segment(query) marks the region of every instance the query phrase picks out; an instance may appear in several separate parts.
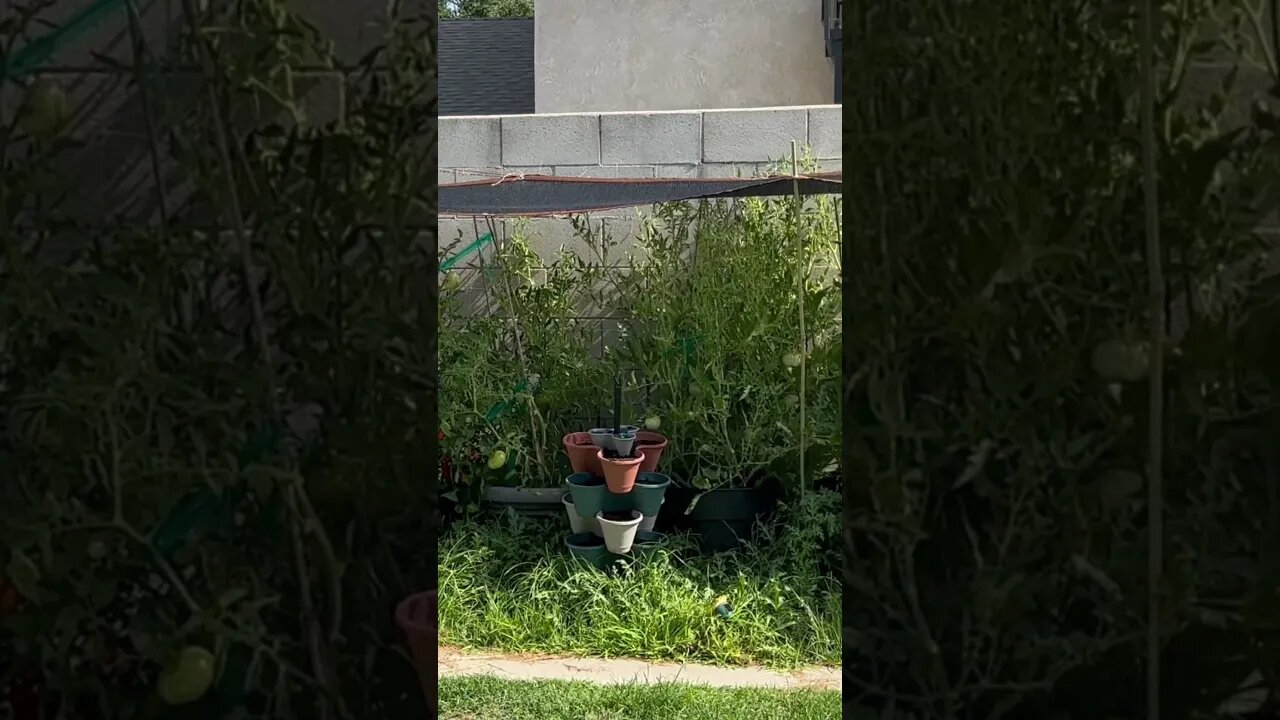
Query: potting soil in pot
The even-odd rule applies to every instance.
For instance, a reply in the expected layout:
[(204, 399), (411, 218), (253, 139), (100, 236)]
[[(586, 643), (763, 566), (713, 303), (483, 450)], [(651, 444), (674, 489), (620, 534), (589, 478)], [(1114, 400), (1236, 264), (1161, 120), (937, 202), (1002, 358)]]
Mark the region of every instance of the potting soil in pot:
[(603, 469), (606, 485), (610, 491), (620, 494), (626, 494), (631, 492), (636, 480), (643, 457), (608, 457), (602, 449), (598, 454)]
[(602, 538), (592, 533), (571, 533), (565, 540), (565, 545), (572, 555), (581, 559), (598, 568), (602, 566), (607, 554), (605, 542)]
[(660, 473), (640, 472), (631, 493), (634, 499), (632, 507), (647, 516), (652, 515), (657, 515), (663, 502), (664, 496), (671, 482), (669, 477)]
[(565, 480), (575, 508), (579, 515), (586, 517), (593, 517), (602, 510), (607, 509), (604, 505), (607, 491), (603, 477), (585, 473), (574, 473)]
[(583, 472), (598, 475), (602, 474), (602, 470), (596, 454), (600, 448), (594, 443), (590, 434), (583, 432), (565, 434), (562, 440), (565, 451), (570, 461), (571, 466), (575, 473)]

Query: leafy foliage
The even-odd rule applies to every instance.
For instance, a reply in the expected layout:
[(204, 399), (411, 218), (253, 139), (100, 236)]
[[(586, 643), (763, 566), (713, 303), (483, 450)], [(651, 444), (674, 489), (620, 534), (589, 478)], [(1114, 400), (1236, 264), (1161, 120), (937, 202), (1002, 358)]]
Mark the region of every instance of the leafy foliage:
[[(322, 125), (308, 119), (289, 79), (291, 66), (330, 62), (328, 43), (276, 0), (245, 0), (217, 22), (221, 31), (187, 38), (183, 47), (213, 89), (196, 108), (156, 92), (161, 77), (142, 77), (143, 107), (165, 107), (172, 126), (149, 122), (155, 166), (177, 159), (188, 171), (192, 185), (175, 188), (152, 176), (160, 219), (121, 216), (109, 227), (75, 225), (61, 211), (53, 159), (76, 146), (67, 135), (48, 143), (19, 132), (4, 137), (0, 278), (0, 474), (0, 562), (23, 601), (0, 619), (0, 687), (34, 683), (44, 717), (365, 717), (421, 713), (421, 700), (391, 613), (395, 603), (423, 584), (434, 559), (424, 553), (434, 501), (422, 479), (432, 430), (429, 328), (434, 242), (422, 229), (435, 210), (420, 195), (435, 147), (431, 19), (398, 13), (382, 49), (357, 78), (345, 120)], [(202, 647), (215, 655), (214, 687), (195, 702), (170, 710), (153, 691), (157, 678), (183, 647)]]
[(443, 19), (532, 17), (534, 13), (534, 0), (439, 0), (439, 16)]
[[(661, 209), (638, 242), (638, 258), (618, 286), (619, 307), (628, 320), (625, 334), (607, 357), (618, 369), (635, 371), (649, 411), (662, 417), (670, 445), (664, 456), (675, 476), (700, 488), (752, 484), (772, 475), (798, 487), (800, 453), (807, 455), (806, 483), (835, 460), (839, 446), (838, 373), (840, 326), (837, 274), (839, 237), (835, 202), (827, 196), (809, 200), (799, 211), (794, 198), (671, 206)], [(803, 438), (798, 420), (801, 386), (799, 368), (787, 364), (786, 355), (804, 356), (806, 419)], [(803, 301), (805, 324), (800, 334), (800, 307)]]
[[(672, 535), (663, 549), (624, 569), (605, 574), (581, 564), (563, 551), (563, 519), (531, 521), (511, 517), (482, 525), (466, 522), (455, 525), (441, 540), (439, 636), (444, 644), (497, 648), (513, 652), (647, 658), (651, 660), (789, 666), (837, 663), (840, 655), (840, 587), (828, 554), (838, 550), (839, 526), (838, 493), (818, 490), (783, 510), (757, 548), (702, 558), (687, 535)], [(722, 597), (733, 606), (732, 622), (721, 619), (713, 611)]]
[[(835, 275), (838, 218), (832, 198), (809, 199), (797, 214), (794, 199), (673, 205), (660, 208), (650, 219), (632, 254), (620, 256), (617, 241), (584, 216), (571, 219), (577, 239), (546, 266), (522, 231), (501, 240), (489, 259), (443, 281), (446, 290), (441, 308), (441, 421), (447, 452), (448, 497), (466, 507), (476, 503), (483, 483), (558, 486), (569, 470), (561, 444), (562, 435), (612, 420), (614, 383), (624, 386), (624, 424), (656, 416), (670, 442), (664, 461), (676, 480), (703, 487), (752, 484), (772, 475), (798, 487), (801, 447), (809, 480), (834, 465), (840, 438), (838, 363), (840, 322)], [(804, 438), (799, 425), (800, 369), (784, 364), (785, 355), (806, 357)], [(483, 462), (495, 448), (516, 459), (494, 472)], [(806, 323), (803, 339), (798, 328), (802, 275)]]
[[(472, 505), (484, 483), (555, 487), (570, 470), (560, 442), (564, 434), (580, 430), (583, 420), (595, 408), (596, 398), (589, 389), (599, 387), (601, 369), (592, 357), (598, 340), (594, 325), (577, 320), (581, 308), (591, 300), (603, 270), (566, 250), (546, 266), (523, 233), (498, 240), (499, 246), (484, 266), (444, 276), (445, 291), (442, 296), (440, 342), (441, 394), (440, 419), (447, 461), (447, 497), (463, 505)], [(490, 453), (501, 449), (511, 458), (504, 467), (492, 471), (484, 465)], [(451, 256), (458, 242), (444, 251)], [(471, 277), (465, 284), (460, 278), (463, 273)]]
[[(845, 111), (854, 136), (846, 162), (865, 170), (851, 175), (848, 275), (846, 394), (856, 428), (846, 439), (849, 491), (846, 647), (852, 649), (850, 681), (869, 715), (889, 718), (1128, 717), (1140, 714), (1147, 582), (1143, 488), (1148, 433), (1147, 386), (1096, 373), (1122, 359), (1121, 375), (1142, 377), (1153, 351), (1166, 358), (1167, 559), (1162, 593), (1167, 663), (1164, 717), (1205, 717), (1257, 667), (1271, 677), (1276, 665), (1248, 642), (1261, 626), (1230, 608), (1246, 600), (1272, 610), (1258, 593), (1274, 586), (1275, 556), (1258, 539), (1276, 534), (1275, 465), (1258, 438), (1277, 429), (1273, 339), (1259, 340), (1278, 317), (1260, 276), (1258, 222), (1279, 205), (1280, 152), (1274, 97), (1242, 114), (1240, 76), (1277, 70), (1275, 56), (1235, 56), (1241, 66), (1207, 96), (1191, 94), (1183, 83), (1197, 56), (1266, 46), (1256, 3), (1165, 3), (1160, 18), (1158, 110), (1161, 210), (1172, 319), (1166, 348), (1146, 346), (1147, 260), (1144, 256), (1137, 109), (1138, 69), (1134, 4), (1084, 1), (1018, 6), (973, 1), (848, 13), (856, 73)], [(1188, 650), (1200, 642), (1211, 648), (1212, 668)], [(1124, 353), (1098, 352), (1113, 341)]]

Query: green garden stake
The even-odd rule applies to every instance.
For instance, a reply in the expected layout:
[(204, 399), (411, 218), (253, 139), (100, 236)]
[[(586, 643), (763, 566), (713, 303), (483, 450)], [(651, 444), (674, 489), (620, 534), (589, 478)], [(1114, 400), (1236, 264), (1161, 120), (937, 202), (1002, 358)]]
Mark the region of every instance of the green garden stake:
[(523, 381), (512, 391), (513, 397), (494, 404), (487, 412), (484, 419), (488, 423), (492, 423), (507, 413), (511, 408), (514, 401), (514, 396), (518, 395), (528, 389), (529, 381)]
[[(215, 514), (221, 515), (224, 523), (230, 520), (230, 509), (239, 498), (219, 497), (209, 487), (203, 487), (183, 497), (152, 533), (152, 545), (162, 556), (169, 558), (192, 533), (207, 526)], [(251, 435), (239, 453), (238, 466), (242, 470), (266, 457), (277, 448), (279, 436), (278, 428), (273, 423)]]
[(453, 256), (442, 262), (439, 267), (439, 272), (447, 272), (463, 260), (482, 249), (485, 245), (493, 241), (493, 234), (487, 232), (476, 240), (465, 247)]
[[(29, 42), (16, 52), (4, 64), (4, 75), (7, 79), (20, 80), (33, 73), (48, 62), (57, 52), (70, 44), (73, 40), (84, 35), (109, 15), (125, 6), (124, 0), (98, 0), (73, 18), (49, 33)], [(141, 5), (140, 12), (151, 5), (154, 0), (148, 0)]]
[(152, 533), (152, 546), (163, 557), (170, 558), (181, 546), (186, 538), (194, 531), (203, 527), (207, 518), (215, 512), (221, 503), (211, 489), (203, 487), (181, 499)]

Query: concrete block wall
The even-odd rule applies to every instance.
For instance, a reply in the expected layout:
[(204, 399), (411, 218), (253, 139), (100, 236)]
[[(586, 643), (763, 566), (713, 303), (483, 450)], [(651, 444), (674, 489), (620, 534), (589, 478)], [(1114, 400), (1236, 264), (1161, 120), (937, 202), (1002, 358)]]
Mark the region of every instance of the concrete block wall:
[(772, 163), (789, 159), (793, 140), (832, 170), (838, 168), (841, 155), (841, 106), (834, 105), (771, 108), (447, 117), (440, 119), (439, 164), (442, 181), (504, 173), (539, 172), (560, 175), (588, 175), (656, 177), (731, 177), (745, 169), (762, 170)]
[[(440, 118), (438, 176), (440, 183), (466, 182), (510, 174), (543, 174), (578, 177), (748, 177), (790, 162), (793, 140), (824, 170), (841, 169), (841, 106), (824, 105), (773, 108), (451, 117)], [(496, 236), (513, 232), (516, 226), (524, 226), (539, 255), (549, 261), (564, 247), (598, 262), (603, 247), (574, 237), (569, 221), (562, 219), (499, 220)], [(644, 208), (592, 214), (594, 221), (618, 243), (606, 258), (607, 264), (625, 267)], [(471, 218), (440, 218), (440, 238), (442, 250), (455, 238), (475, 239), (477, 226)]]

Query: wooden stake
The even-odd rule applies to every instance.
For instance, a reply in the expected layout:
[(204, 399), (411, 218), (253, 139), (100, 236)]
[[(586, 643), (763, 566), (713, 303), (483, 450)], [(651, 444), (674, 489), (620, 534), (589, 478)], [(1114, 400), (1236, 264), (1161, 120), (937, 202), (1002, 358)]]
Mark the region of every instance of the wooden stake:
[(807, 266), (805, 262), (804, 239), (801, 230), (801, 196), (799, 187), (797, 146), (794, 139), (791, 144), (791, 160), (794, 198), (795, 203), (793, 228), (796, 238), (798, 266), (797, 281), (799, 297), (798, 320), (800, 339), (800, 349), (799, 436), (799, 479), (800, 499), (804, 498), (806, 485), (805, 461), (806, 393), (807, 343), (805, 323), (805, 298)]
[(1148, 510), (1148, 605), (1146, 695), (1148, 720), (1160, 720), (1160, 657), (1162, 640), (1161, 623), (1163, 567), (1163, 479), (1162, 475), (1163, 435), (1163, 369), (1165, 326), (1165, 290), (1159, 222), (1157, 156), (1155, 129), (1155, 94), (1156, 82), (1154, 36), (1155, 12), (1152, 0), (1142, 0), (1140, 25), (1140, 46), (1143, 77), (1140, 92), (1143, 176), (1145, 207), (1145, 248), (1148, 273), (1150, 375), (1149, 379), (1148, 478), (1147, 494)]

